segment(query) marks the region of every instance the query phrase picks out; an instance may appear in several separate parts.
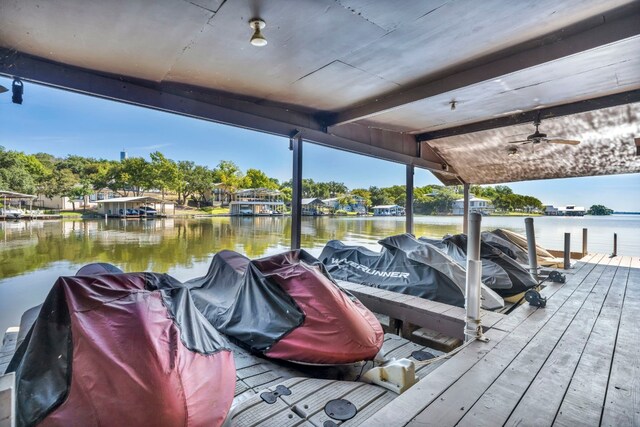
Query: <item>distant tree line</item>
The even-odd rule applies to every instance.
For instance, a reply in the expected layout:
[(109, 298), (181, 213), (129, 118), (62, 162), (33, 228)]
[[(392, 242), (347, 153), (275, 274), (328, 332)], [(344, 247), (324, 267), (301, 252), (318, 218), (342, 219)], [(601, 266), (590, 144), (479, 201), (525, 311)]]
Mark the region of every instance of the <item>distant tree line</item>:
[(257, 169), (249, 169), (244, 173), (231, 161), (222, 161), (213, 169), (206, 166), (198, 165), (191, 161), (175, 161), (167, 158), (161, 153), (157, 151), (150, 154), (150, 161), (140, 156), (117, 161), (72, 155), (62, 158), (58, 158), (46, 153), (38, 153), (31, 155), (16, 151), (10, 151), (0, 146), (0, 188), (28, 194), (41, 194), (47, 197), (62, 196), (78, 199), (91, 194), (96, 190), (109, 189), (120, 196), (138, 196), (150, 189), (159, 190), (164, 198), (168, 192), (174, 194), (179, 204), (186, 204), (188, 200), (208, 202), (207, 198), (216, 183), (229, 192), (242, 188), (251, 188), (262, 187), (276, 189), (280, 187), (278, 180), (267, 176), (264, 172)]
[(602, 205), (592, 205), (587, 212), (588, 215), (595, 215), (600, 216), (605, 215), (609, 215), (613, 214), (614, 211)]
[[(98, 190), (109, 189), (120, 196), (137, 196), (151, 189), (160, 191), (163, 199), (170, 193), (182, 206), (190, 201), (207, 204), (212, 190), (216, 186), (229, 194), (243, 188), (263, 188), (280, 190), (285, 203), (291, 201), (292, 181), (280, 182), (259, 169), (251, 168), (243, 172), (234, 162), (222, 160), (213, 169), (190, 161), (176, 161), (168, 158), (158, 151), (151, 153), (149, 161), (142, 157), (133, 157), (118, 161), (71, 155), (61, 159), (46, 153), (26, 154), (22, 152), (6, 150), (0, 146), (0, 188), (30, 194), (42, 194), (47, 197), (66, 196), (72, 199), (80, 199)], [(317, 182), (312, 179), (303, 179), (302, 186), (303, 198), (338, 198), (341, 204), (354, 204), (353, 196), (363, 197), (366, 207), (394, 204), (404, 206), (406, 201), (405, 185), (349, 189), (342, 181)], [(428, 185), (414, 189), (414, 212), (421, 214), (445, 214), (451, 212), (454, 201), (462, 197), (462, 186)], [(515, 194), (507, 185), (495, 186), (472, 186), (470, 190), (475, 196), (488, 199), (500, 211), (541, 209), (542, 205), (538, 199), (530, 196)]]

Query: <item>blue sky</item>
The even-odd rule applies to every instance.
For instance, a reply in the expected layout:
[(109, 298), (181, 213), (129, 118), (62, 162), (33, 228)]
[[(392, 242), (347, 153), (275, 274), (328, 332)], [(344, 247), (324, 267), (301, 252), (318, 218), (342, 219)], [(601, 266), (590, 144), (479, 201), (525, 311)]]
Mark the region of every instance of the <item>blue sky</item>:
[[(243, 169), (257, 168), (282, 181), (291, 178), (291, 158), (287, 139), (246, 130), (49, 88), (25, 82), (24, 105), (12, 105), (10, 92), (0, 94), (0, 146), (29, 153), (46, 152), (61, 157), (71, 154), (118, 160), (120, 151), (124, 148), (130, 156), (148, 157), (149, 153), (157, 150), (175, 160), (190, 160), (213, 168), (220, 160), (232, 160)], [(532, 195), (547, 203), (559, 205), (574, 204), (588, 207), (594, 204), (603, 204), (618, 211), (640, 211), (640, 174), (533, 181), (507, 184), (517, 193)], [(342, 181), (350, 188), (404, 184), (405, 166), (305, 143), (304, 152), (303, 176), (318, 181)], [(418, 168), (415, 178), (415, 186), (439, 183), (430, 172)], [(0, 77), (0, 85), (10, 88), (11, 80)]]

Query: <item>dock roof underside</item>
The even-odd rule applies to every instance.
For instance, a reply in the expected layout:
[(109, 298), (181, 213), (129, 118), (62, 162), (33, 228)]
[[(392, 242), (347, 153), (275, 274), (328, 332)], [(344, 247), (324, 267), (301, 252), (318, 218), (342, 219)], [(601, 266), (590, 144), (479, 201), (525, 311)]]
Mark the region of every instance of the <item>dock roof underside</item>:
[[(284, 136), (300, 133), (305, 140), (339, 149), (429, 169), (445, 183), (489, 183), (550, 178), (640, 172), (640, 162), (634, 139), (639, 137), (640, 69), (640, 2), (636, 0), (591, 0), (485, 1), (409, 0), (401, 3), (379, 0), (283, 0), (253, 1), (197, 0), (193, 1), (3, 0), (0, 4), (0, 74), (124, 102)], [(542, 144), (518, 146), (518, 155), (507, 156), (508, 141), (533, 133), (532, 121), (539, 116), (542, 120), (541, 131), (555, 137), (582, 140), (580, 146)], [(267, 25), (263, 32), (269, 44), (261, 49), (249, 44), (249, 19), (259, 16)]]

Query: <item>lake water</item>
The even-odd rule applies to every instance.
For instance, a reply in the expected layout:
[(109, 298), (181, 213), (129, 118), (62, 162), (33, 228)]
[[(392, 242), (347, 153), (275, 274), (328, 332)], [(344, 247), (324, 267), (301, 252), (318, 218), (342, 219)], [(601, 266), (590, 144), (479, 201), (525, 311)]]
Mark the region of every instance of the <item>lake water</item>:
[[(223, 249), (232, 249), (253, 258), (281, 252), (289, 248), (290, 217), (272, 217), (242, 218), (217, 217), (197, 219), (167, 219), (142, 221), (107, 220), (81, 220), (0, 222), (0, 337), (8, 327), (19, 324), (20, 315), (27, 309), (42, 302), (55, 279), (61, 275), (73, 275), (82, 265), (92, 262), (107, 262), (115, 264), (125, 271), (146, 271), (167, 272), (182, 281), (205, 274), (212, 254)], [(582, 228), (589, 228), (588, 249), (592, 252), (612, 253), (613, 232), (618, 234), (618, 253), (625, 255), (640, 255), (640, 215), (614, 215), (605, 217), (535, 217), (536, 242), (550, 249), (562, 249), (565, 231), (572, 234), (572, 250), (581, 251)], [(404, 218), (386, 217), (307, 217), (302, 220), (302, 246), (317, 257), (328, 240), (336, 239), (378, 250), (377, 240), (383, 237), (404, 232)], [(439, 237), (462, 232), (462, 217), (415, 217), (415, 232), (417, 236)], [(504, 228), (524, 234), (524, 217), (483, 217), (482, 229)]]

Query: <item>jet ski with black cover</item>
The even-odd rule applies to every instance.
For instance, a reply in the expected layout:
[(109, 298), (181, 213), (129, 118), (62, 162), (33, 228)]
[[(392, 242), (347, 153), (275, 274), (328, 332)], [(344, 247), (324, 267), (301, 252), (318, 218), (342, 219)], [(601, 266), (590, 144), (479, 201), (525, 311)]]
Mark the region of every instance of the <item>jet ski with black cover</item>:
[[(511, 288), (503, 289), (496, 288), (495, 291), (504, 298), (518, 296), (531, 288), (535, 288), (538, 284), (528, 271), (512, 258), (508, 256), (500, 250), (482, 241), (481, 240), (480, 251), (480, 255), (483, 262), (483, 270), (488, 262), (492, 263), (506, 272), (512, 284)], [(467, 243), (467, 237), (464, 233), (459, 235), (447, 236), (442, 241), (453, 243), (466, 253)]]
[[(505, 271), (496, 264), (486, 259), (481, 259), (482, 265), (482, 275), (481, 279), (482, 283), (493, 290), (504, 289), (510, 289), (512, 285), (511, 279)], [(466, 269), (467, 258), (465, 250), (463, 250), (451, 241), (445, 239), (441, 240), (419, 237), (419, 241), (433, 245), (448, 255), (458, 264), (463, 268)]]
[(485, 231), (481, 233), (481, 237), (482, 241), (500, 250), (519, 263), (527, 266), (529, 262), (527, 252), (520, 247), (502, 236), (500, 228), (491, 232)]
[[(466, 278), (466, 271), (448, 255), (436, 247), (426, 242), (419, 241), (409, 234), (402, 234), (383, 239), (378, 242), (382, 247), (382, 252), (377, 252), (358, 246), (348, 246), (337, 240), (328, 241), (319, 258), (326, 266), (330, 274), (337, 279), (415, 296), (464, 308), (464, 297)], [(483, 284), (481, 291), (482, 308), (493, 310), (504, 307), (504, 302), (501, 297)]]
[(79, 271), (82, 276), (60, 277), (55, 283), (24, 340), (19, 346), (6, 371), (16, 374), (17, 425), (22, 426), (134, 426), (185, 426), (222, 425), (233, 401), (235, 385), (235, 367), (229, 345), (194, 306), (187, 288), (168, 275), (149, 273), (113, 274), (115, 266), (93, 265)]
[(376, 317), (354, 297), (336, 284), (319, 261), (303, 250), (292, 251), (252, 261), (239, 253), (225, 250), (214, 255), (207, 276), (188, 281), (184, 284), (189, 287), (196, 306), (215, 328), (249, 350), (272, 358), (307, 364), (344, 364), (373, 359), (383, 344), (383, 331)]

